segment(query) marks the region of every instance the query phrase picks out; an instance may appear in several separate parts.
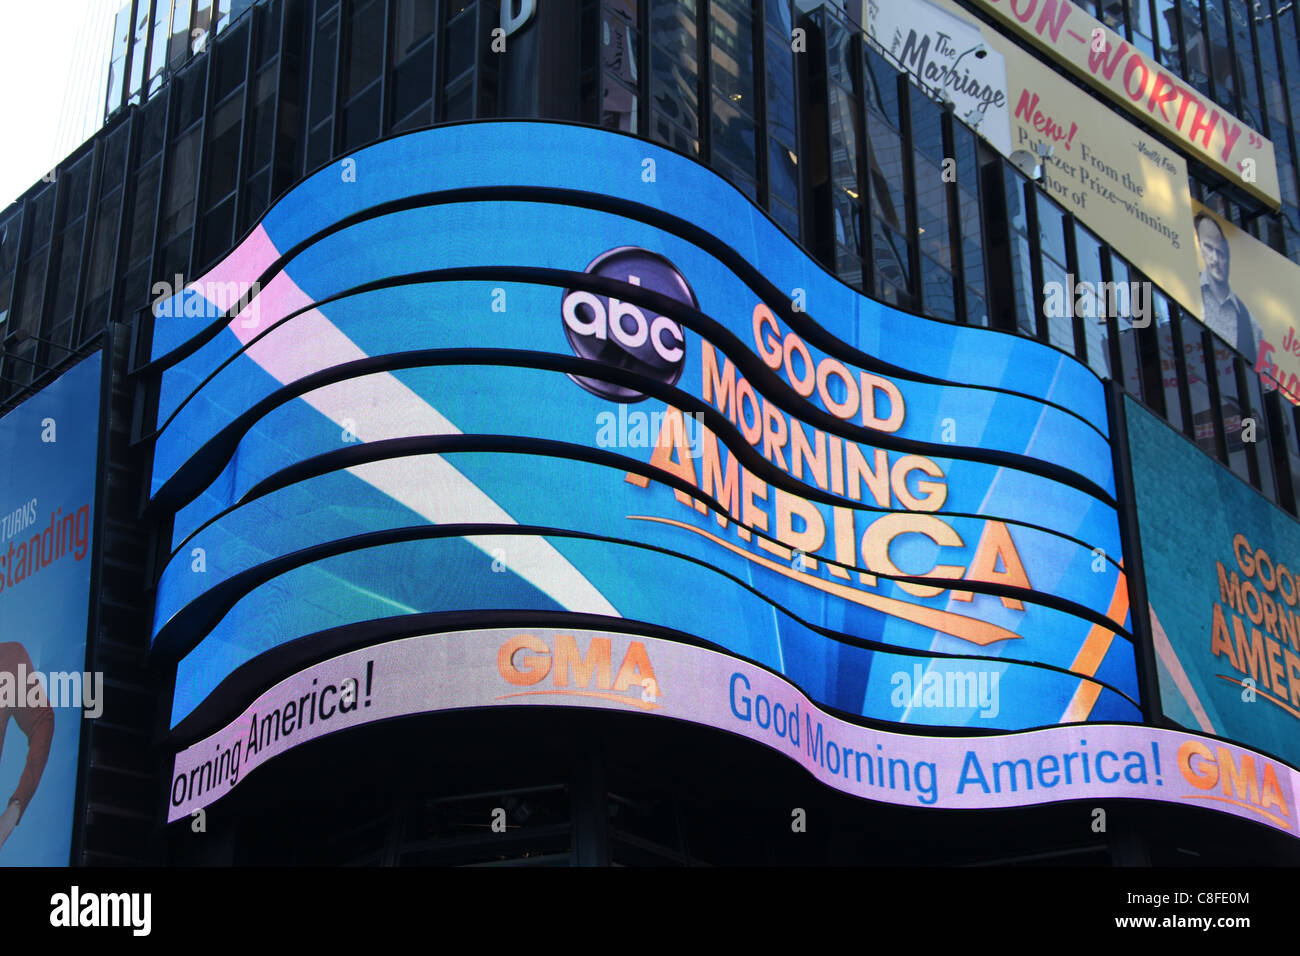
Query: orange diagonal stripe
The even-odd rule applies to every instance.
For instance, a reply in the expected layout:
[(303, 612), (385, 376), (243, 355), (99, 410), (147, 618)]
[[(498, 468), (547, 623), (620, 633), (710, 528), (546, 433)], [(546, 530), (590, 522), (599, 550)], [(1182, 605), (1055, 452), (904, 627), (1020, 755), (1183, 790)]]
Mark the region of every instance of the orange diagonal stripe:
[[(1115, 636), (1113, 632), (1096, 623), (1091, 629), (1069, 670), (1088, 677), (1094, 676)], [(1091, 680), (1081, 680), (1061, 719), (1062, 723), (1080, 722), (1088, 718), (1100, 695), (1101, 685)], [(1128, 610), (1129, 603), (1126, 576), (1120, 571), (1106, 616), (1110, 619), (1122, 623)]]

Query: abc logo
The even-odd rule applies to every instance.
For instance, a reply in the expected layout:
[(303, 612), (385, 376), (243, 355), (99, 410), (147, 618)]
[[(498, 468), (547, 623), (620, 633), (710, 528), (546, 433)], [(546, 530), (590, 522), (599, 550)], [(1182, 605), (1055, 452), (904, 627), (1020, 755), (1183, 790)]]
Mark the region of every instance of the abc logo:
[[(672, 319), (616, 298), (603, 297), (587, 290), (566, 290), (562, 302), (563, 325), (570, 345), (576, 355), (649, 377), (673, 386), (681, 376), (685, 361), (685, 340), (682, 326)], [(692, 290), (671, 262), (659, 255), (640, 248), (621, 247), (602, 254), (587, 267), (586, 273), (615, 279), (660, 293), (695, 308), (697, 303)], [(599, 397), (630, 404), (645, 399), (644, 394), (617, 384), (571, 375), (573, 381)]]

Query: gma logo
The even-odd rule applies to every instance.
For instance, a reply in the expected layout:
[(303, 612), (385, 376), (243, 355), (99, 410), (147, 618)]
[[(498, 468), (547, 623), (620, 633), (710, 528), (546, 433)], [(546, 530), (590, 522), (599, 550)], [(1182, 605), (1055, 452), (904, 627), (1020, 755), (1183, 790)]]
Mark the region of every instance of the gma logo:
[[(1213, 753), (1207, 745), (1195, 740), (1188, 740), (1179, 748), (1177, 763), (1187, 782), (1197, 789), (1211, 790), (1221, 783), (1222, 795), (1189, 795), (1187, 799), (1202, 799), (1226, 802), (1252, 811), (1286, 829), (1290, 829), (1290, 813), (1272, 763), (1262, 761), (1262, 775), (1252, 754), (1242, 754), (1239, 768), (1228, 748), (1220, 747)], [(1270, 808), (1276, 808), (1282, 815), (1270, 812)]]
[(592, 637), (584, 655), (579, 649), (577, 640), (573, 635), (557, 634), (553, 640), (553, 649), (540, 635), (524, 633), (510, 638), (501, 646), (497, 656), (497, 666), (502, 677), (511, 684), (523, 687), (536, 687), (551, 677), (549, 687), (500, 695), (498, 699), (537, 695), (560, 695), (604, 699), (647, 711), (660, 708), (660, 690), (648, 653), (642, 641), (629, 642), (616, 675), (613, 670), (612, 639), (605, 637)]

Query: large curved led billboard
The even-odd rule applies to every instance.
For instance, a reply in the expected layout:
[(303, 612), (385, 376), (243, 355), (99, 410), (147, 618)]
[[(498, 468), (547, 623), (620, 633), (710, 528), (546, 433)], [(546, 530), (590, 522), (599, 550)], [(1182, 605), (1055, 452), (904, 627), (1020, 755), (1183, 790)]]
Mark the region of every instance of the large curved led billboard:
[[(411, 616), (445, 623), (580, 620), (706, 644), (773, 669), (821, 704), (858, 717), (913, 723), (1009, 730), (1081, 720), (1141, 720), (1104, 392), (1093, 372), (1062, 352), (1013, 335), (926, 320), (867, 299), (825, 272), (741, 194), (698, 163), (628, 136), (547, 122), (463, 124), (391, 138), (324, 168), (290, 191), (222, 263), (154, 306), (151, 360), (140, 371), (157, 386), (151, 505), (172, 520), (171, 551), (158, 578), (153, 648), (178, 661), (172, 726), (198, 732), (197, 709), (236, 671), (272, 681), (295, 659), (319, 654), (318, 634), (362, 634), (369, 622)], [(933, 691), (949, 673), (971, 674), (987, 692), (958, 699)]]

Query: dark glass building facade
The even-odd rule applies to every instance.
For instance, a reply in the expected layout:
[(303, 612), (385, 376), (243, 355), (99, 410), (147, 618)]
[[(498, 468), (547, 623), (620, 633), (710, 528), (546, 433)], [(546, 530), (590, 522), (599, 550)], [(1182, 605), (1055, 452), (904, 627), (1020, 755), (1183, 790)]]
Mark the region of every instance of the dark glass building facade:
[[(1239, 354), (1157, 287), (1150, 324), (1134, 328), (1130, 316), (1049, 318), (1044, 287), (1069, 275), (1098, 282), (1143, 282), (1146, 278), (862, 34), (861, 5), (761, 0), (131, 0), (114, 24), (104, 128), (0, 215), (0, 412), (16, 406), (113, 329), (116, 368), (107, 455), (104, 560), (96, 659), (110, 686), (105, 718), (89, 725), (85, 785), (74, 852), (77, 862), (454, 864), (463, 863), (1097, 862), (1142, 864), (1296, 862), (1291, 842), (1191, 808), (1138, 807), (1108, 835), (1088, 834), (1081, 804), (991, 812), (904, 810), (838, 796), (761, 747), (701, 728), (645, 726), (634, 717), (555, 712), (525, 720), (512, 713), (438, 715), (371, 727), (303, 748), (260, 771), (211, 814), (204, 840), (160, 822), (169, 758), (157, 744), (170, 681), (167, 664), (147, 655), (158, 516), (146, 511), (145, 388), (129, 373), (144, 354), (134, 336), (163, 285), (188, 282), (224, 259), (285, 192), (322, 167), (382, 138), (439, 124), (505, 118), (554, 120), (615, 129), (691, 157), (728, 180), (838, 279), (875, 300), (943, 322), (1001, 330), (1042, 341), (1086, 363), (1291, 515), (1300, 514), (1300, 416), (1276, 391), (1263, 391), (1249, 356)], [(1192, 196), (1300, 265), (1300, 12), (1283, 0), (1085, 0), (1080, 5), (1275, 144), (1283, 201), (1277, 213), (1189, 158)], [(520, 823), (502, 839), (483, 833), (484, 820), (501, 805)], [(791, 806), (819, 821), (806, 840), (788, 836)], [(1258, 441), (1240, 439), (1245, 418), (1256, 423)]]

